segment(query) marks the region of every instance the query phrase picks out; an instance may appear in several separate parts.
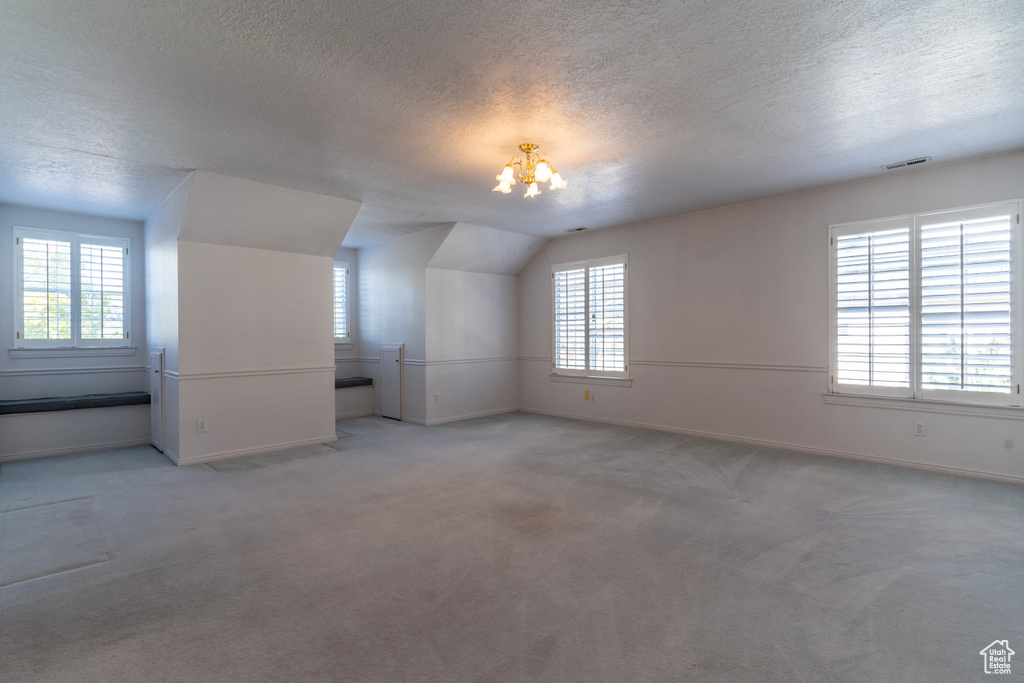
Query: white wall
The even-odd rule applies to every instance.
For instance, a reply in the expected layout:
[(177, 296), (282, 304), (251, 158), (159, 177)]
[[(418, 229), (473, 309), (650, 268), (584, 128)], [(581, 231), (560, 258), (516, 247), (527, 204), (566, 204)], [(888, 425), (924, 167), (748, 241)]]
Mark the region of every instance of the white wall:
[[(425, 317), (426, 265), (451, 230), (450, 226), (439, 227), (359, 250), (359, 345), (362, 356), (362, 375), (372, 377), (376, 388), (380, 383), (380, 348), (382, 344), (405, 343), (405, 363), (403, 367), (403, 406), (405, 418), (412, 422), (426, 423), (426, 338)], [(380, 392), (374, 390), (374, 412), (380, 413)]]
[[(667, 219), (574, 235), (551, 241), (520, 275), (521, 409), (727, 437), (950, 470), (1024, 478), (1024, 421), (976, 415), (826, 404), (828, 349), (827, 225), (1020, 197), (1024, 194), (1024, 151), (959, 163), (926, 168)], [(630, 386), (552, 381), (551, 375), (551, 264), (625, 253), (629, 254)], [(928, 436), (915, 438), (912, 428), (914, 420), (926, 421)], [(594, 390), (596, 401), (584, 402), (583, 390)]]
[[(145, 287), (146, 277), (142, 223), (11, 205), (0, 205), (0, 340), (0, 400), (148, 390)], [(56, 350), (27, 357), (9, 349), (14, 348), (15, 265), (13, 231), (14, 226), (66, 231), (97, 235), (129, 238), (130, 298), (131, 323), (129, 350)], [(110, 409), (44, 413), (27, 416), (0, 416), (0, 460), (146, 442), (149, 438), (149, 420), (147, 407), (126, 410)], [(90, 416), (90, 427), (86, 430), (80, 423), (83, 415)]]
[(518, 406), (518, 280), (513, 276), (428, 268), (426, 272), (426, 424), (432, 424), (516, 410)]

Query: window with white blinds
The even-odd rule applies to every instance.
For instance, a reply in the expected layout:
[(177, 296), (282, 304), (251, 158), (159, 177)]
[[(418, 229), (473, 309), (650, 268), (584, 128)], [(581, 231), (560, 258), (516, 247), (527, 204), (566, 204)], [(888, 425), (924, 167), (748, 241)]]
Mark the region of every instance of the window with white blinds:
[(79, 247), (81, 322), (81, 338), (87, 340), (124, 339), (124, 308), (125, 284), (124, 271), (126, 250), (117, 246), (91, 243), (80, 243)]
[(128, 262), (129, 240), (23, 228), (14, 230), (16, 263), (15, 348), (123, 346), (128, 344)]
[(952, 401), (1020, 405), (1021, 349), (1023, 342), (1019, 201), (831, 227), (832, 353), (830, 379), (832, 392), (890, 395)]
[(836, 237), (837, 347), (836, 377), (839, 383), (885, 387), (910, 387), (910, 272), (909, 227), (889, 230), (843, 235)]
[(553, 368), (557, 374), (571, 374), (591, 376), (625, 377), (627, 370), (627, 300), (626, 283), (627, 261), (625, 256), (614, 257), (554, 266), (552, 273), (553, 301)]
[(349, 268), (347, 263), (335, 262), (334, 269), (333, 286), (334, 332), (335, 340), (339, 342), (347, 342), (350, 338), (348, 310), (348, 278)]
[(21, 257), (20, 278), (22, 294), (20, 307), (23, 317), (21, 336), (23, 341), (72, 340), (72, 312), (71, 241), (40, 237), (22, 237), (19, 244)]

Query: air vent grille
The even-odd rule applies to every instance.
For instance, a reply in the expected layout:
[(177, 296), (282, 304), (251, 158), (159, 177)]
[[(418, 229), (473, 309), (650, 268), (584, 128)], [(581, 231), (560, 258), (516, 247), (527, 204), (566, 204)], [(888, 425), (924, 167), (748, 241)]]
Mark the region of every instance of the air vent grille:
[(889, 171), (912, 166), (921, 164), (931, 160), (931, 157), (922, 157), (908, 160), (885, 165), (879, 167), (883, 170)]
[(569, 233), (573, 233), (578, 232), (585, 231), (589, 228), (585, 227), (584, 227), (579, 227), (571, 228), (564, 230), (564, 232)]

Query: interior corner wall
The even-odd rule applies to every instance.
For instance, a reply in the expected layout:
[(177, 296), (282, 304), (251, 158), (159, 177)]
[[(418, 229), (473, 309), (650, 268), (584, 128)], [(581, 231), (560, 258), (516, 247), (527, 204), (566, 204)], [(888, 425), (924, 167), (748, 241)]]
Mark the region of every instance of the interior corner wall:
[(425, 321), (426, 265), (451, 230), (451, 225), (417, 233), (359, 250), (359, 345), (361, 356), (361, 373), (374, 379), (374, 412), (380, 415), (380, 349), (383, 344), (404, 344), (403, 383), (403, 419), (420, 424), (426, 424), (426, 344)]
[(435, 424), (517, 410), (518, 406), (518, 279), (513, 276), (431, 268), (426, 269), (426, 424)]
[[(826, 404), (829, 326), (827, 238), (828, 225), (1024, 197), (1024, 150), (1007, 154), (914, 170), (707, 211), (551, 240), (520, 274), (520, 407), (524, 410), (744, 440), (754, 443), (1024, 480), (1024, 421), (973, 415)], [(562, 382), (551, 380), (551, 265), (617, 254), (629, 255), (629, 363), (632, 386)], [(914, 436), (914, 421), (927, 422), (927, 437)], [(583, 401), (583, 390), (595, 391), (595, 401)]]

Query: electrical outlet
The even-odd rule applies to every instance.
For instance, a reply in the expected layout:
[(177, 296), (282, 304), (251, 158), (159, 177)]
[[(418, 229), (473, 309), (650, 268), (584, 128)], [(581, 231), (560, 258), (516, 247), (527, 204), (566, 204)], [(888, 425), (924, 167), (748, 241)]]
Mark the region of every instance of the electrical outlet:
[(592, 390), (591, 389), (590, 396), (590, 400), (592, 401), (596, 401), (596, 392)]
[(591, 393), (589, 390), (585, 390), (584, 393), (584, 400), (588, 401), (592, 399), (590, 399)]
[(917, 436), (926, 436), (926, 426), (924, 422), (918, 421), (914, 421), (914, 434)]
[(440, 395), (437, 393), (435, 393), (434, 396), (434, 403), (440, 403)]
[(207, 430), (207, 422), (205, 419), (197, 420), (197, 433), (205, 433)]

